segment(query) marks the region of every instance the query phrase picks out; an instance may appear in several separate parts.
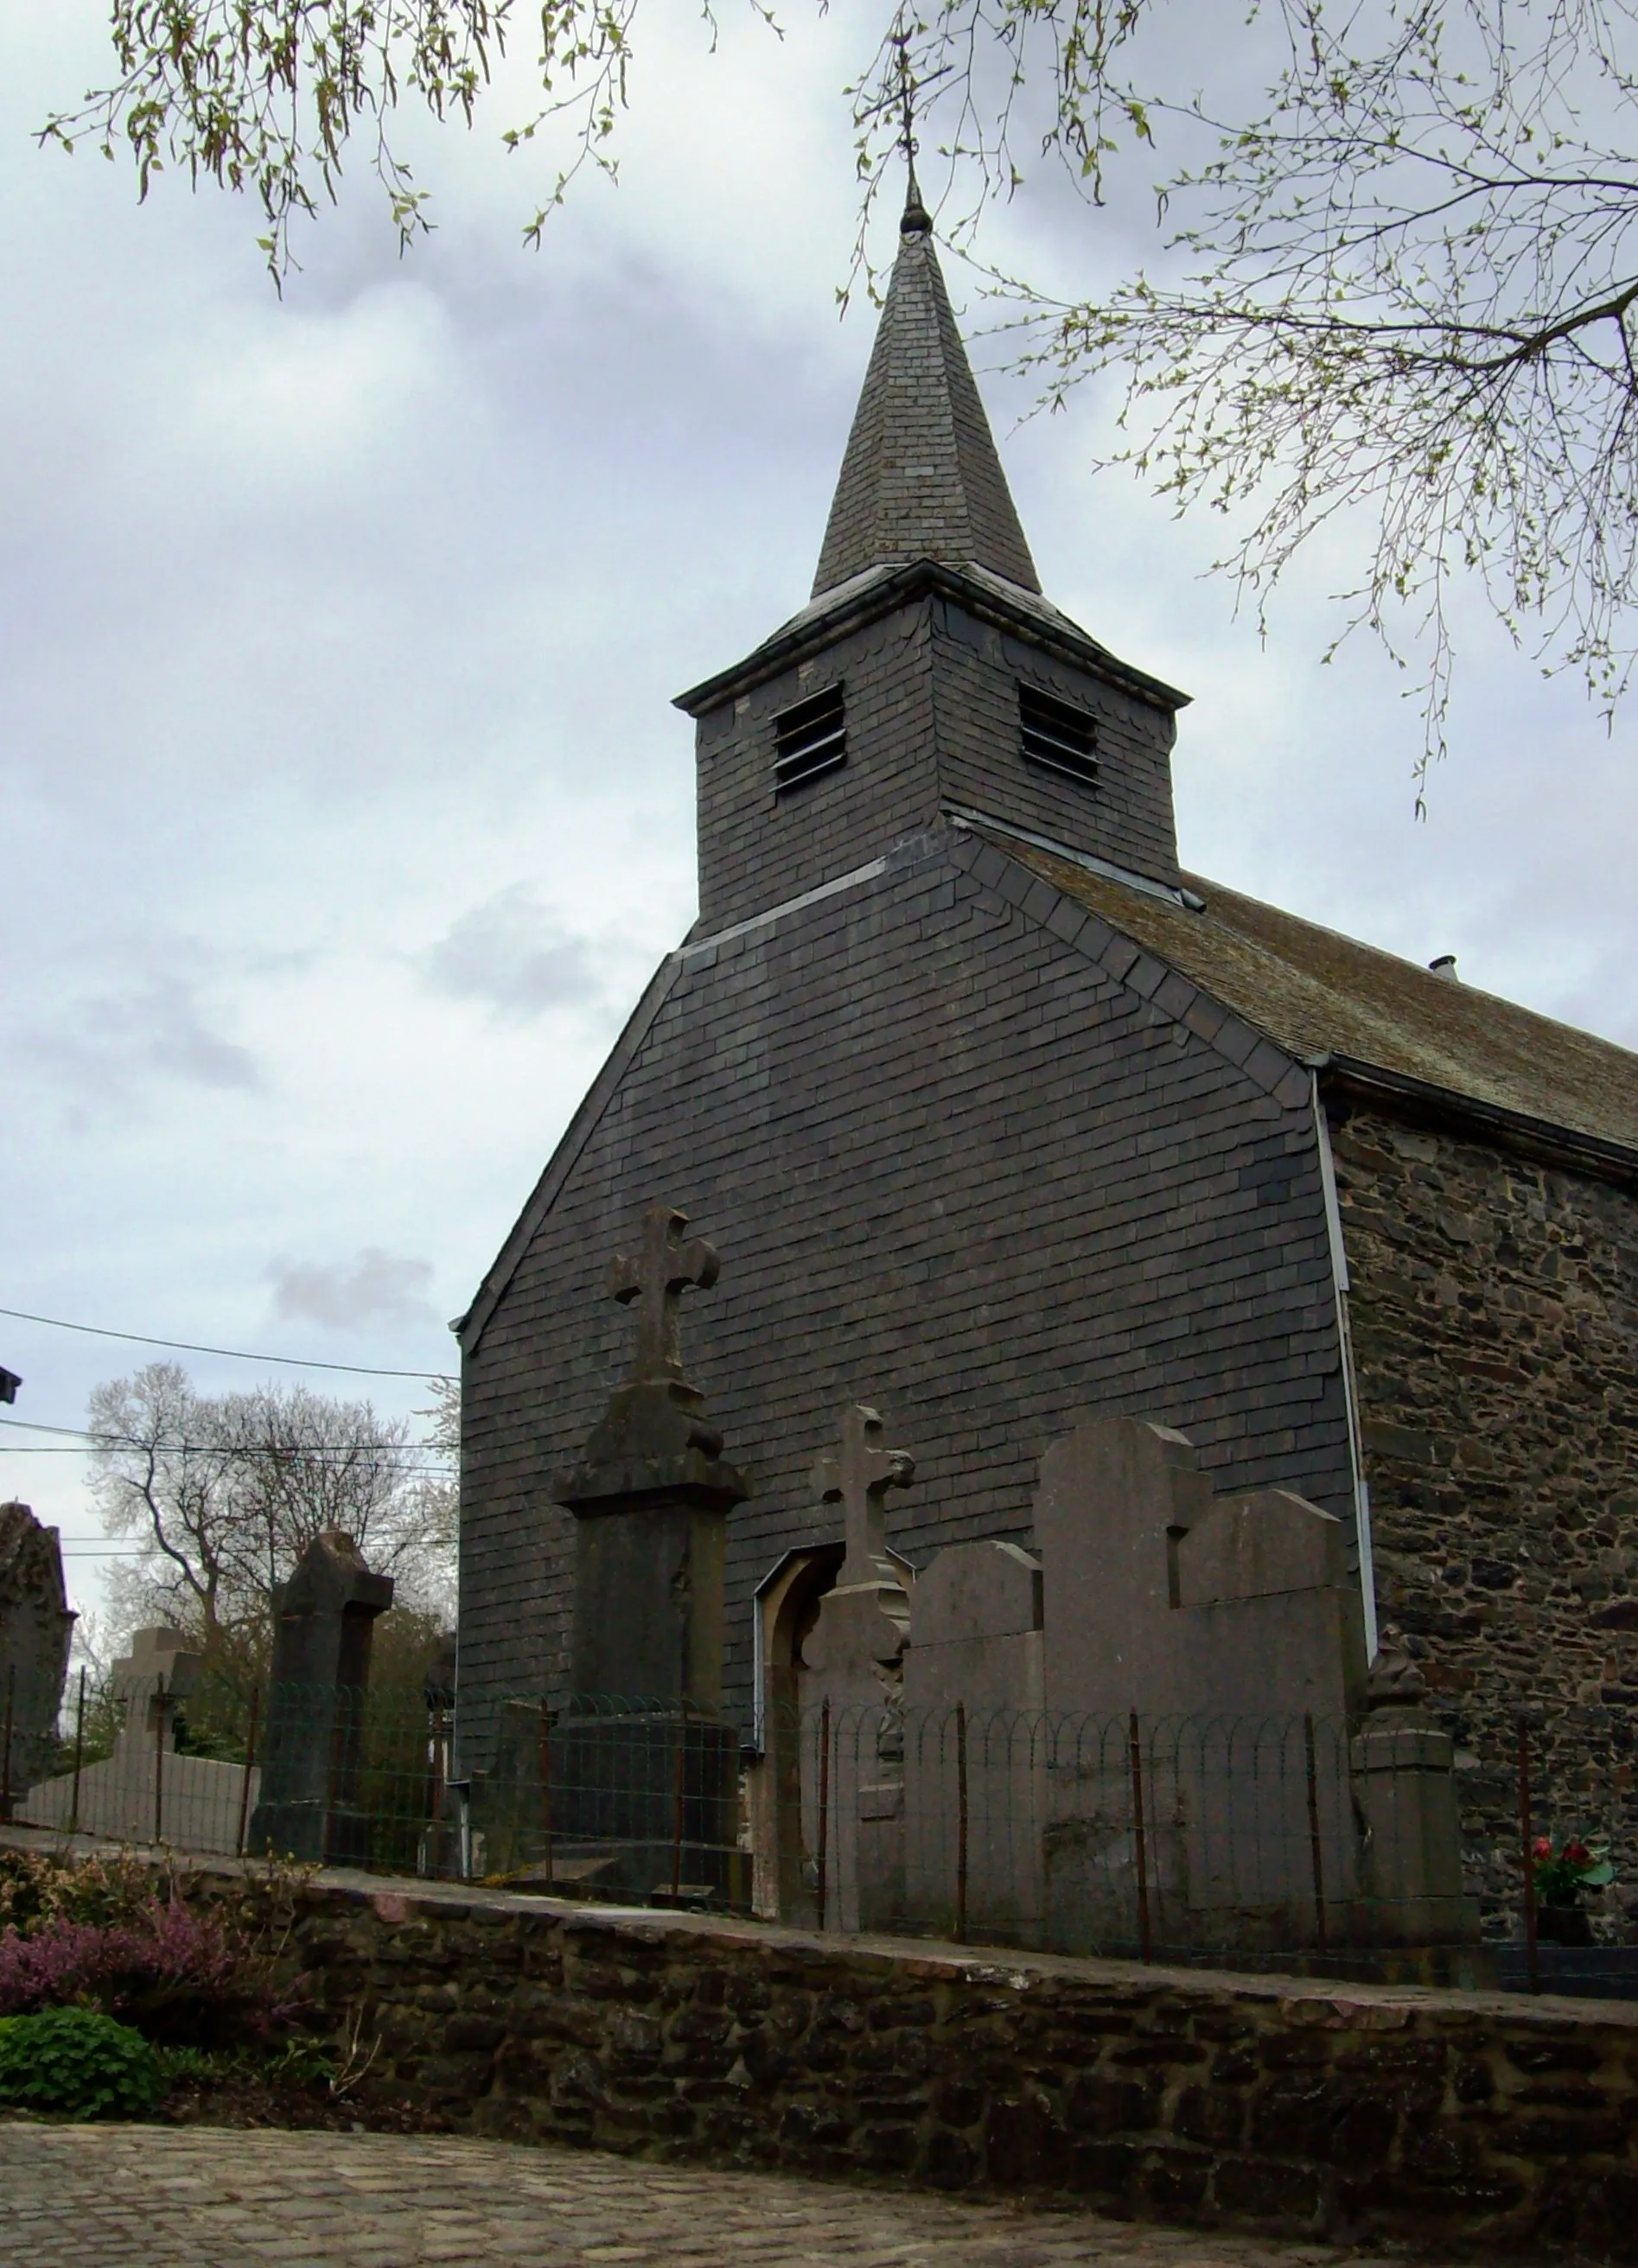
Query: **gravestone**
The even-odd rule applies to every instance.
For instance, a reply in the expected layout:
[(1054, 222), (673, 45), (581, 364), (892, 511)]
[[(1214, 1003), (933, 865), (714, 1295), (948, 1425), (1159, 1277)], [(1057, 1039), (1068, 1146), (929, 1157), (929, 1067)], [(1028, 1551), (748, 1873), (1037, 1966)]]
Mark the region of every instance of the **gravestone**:
[(914, 1477), (913, 1458), (883, 1446), (884, 1426), (874, 1409), (856, 1404), (844, 1412), (839, 1451), (819, 1461), (812, 1483), (817, 1497), (843, 1509), (845, 1550), (835, 1586), (822, 1597), (815, 1626), (803, 1643), (801, 1796), (805, 1843), (823, 1879), (823, 1926), (850, 1929), (892, 1926), (904, 1917), (905, 1833), (901, 1664), (909, 1629), (909, 1600), (885, 1544), (885, 1494)]
[(1356, 1847), (1347, 1784), (1347, 1729), (1363, 1693), (1364, 1657), (1359, 1592), (1347, 1576), (1343, 1524), (1287, 1491), (1259, 1490), (1216, 1499), (1185, 1436), (1140, 1420), (1086, 1417), (1044, 1457), (1035, 1517), (1044, 1574), (1044, 1688), (1053, 1741), (1048, 1764), (1048, 1941), (1071, 1948), (1165, 1940), (1284, 1947), (1326, 1940), (1331, 1906), (1345, 1912), (1357, 1892)]
[(722, 1459), (723, 1436), (707, 1419), (703, 1394), (685, 1378), (678, 1312), (684, 1290), (713, 1285), (719, 1263), (710, 1244), (684, 1235), (686, 1217), (661, 1202), (646, 1208), (639, 1247), (612, 1263), (609, 1294), (638, 1312), (631, 1375), (613, 1395), (577, 1466), (557, 1477), (552, 1494), (576, 1516), (571, 1699), (550, 1741), (550, 1828), (553, 1858), (596, 1865), (598, 1881), (631, 1894), (668, 1896), (671, 1883), (695, 1895), (743, 1902), (737, 1830), (738, 1741), (721, 1719), (727, 1513), (750, 1493), (749, 1479)]
[(1022, 1943), (1038, 1942), (1044, 1918), (1043, 1841), (1046, 1820), (1047, 1729), (1044, 1717), (1043, 1577), (1041, 1563), (1012, 1542), (987, 1541), (951, 1547), (939, 1553), (919, 1576), (911, 1597), (907, 1649), (903, 1661), (907, 1899), (911, 1925), (943, 1934), (963, 1922), (964, 1933)]
[(257, 1854), (269, 1851), (308, 1862), (360, 1863), (370, 1856), (370, 1820), (359, 1800), (365, 1757), (366, 1699), (374, 1621), (393, 1604), (394, 1579), (369, 1570), (354, 1539), (334, 1529), (315, 1535), (275, 1596), (275, 1636), (262, 1757), (261, 1797), (250, 1825), (249, 1849)]
[(159, 1625), (134, 1632), (129, 1653), (115, 1660), (109, 1675), (109, 1693), (120, 1708), (121, 1723), (110, 1756), (84, 1768), (76, 1785), (73, 1773), (61, 1773), (33, 1789), (18, 1815), (29, 1823), (73, 1830), (121, 1842), (154, 1844), (199, 1853), (237, 1853), (244, 1822), (256, 1799), (261, 1775), (232, 1762), (181, 1754), (176, 1748), (178, 1721), (197, 1685), (203, 1659), (185, 1632)]
[(45, 1777), (54, 1759), (57, 1723), (75, 1616), (67, 1607), (58, 1530), (41, 1525), (27, 1505), (13, 1501), (0, 1505), (0, 1808), (3, 1818), (33, 1784)]

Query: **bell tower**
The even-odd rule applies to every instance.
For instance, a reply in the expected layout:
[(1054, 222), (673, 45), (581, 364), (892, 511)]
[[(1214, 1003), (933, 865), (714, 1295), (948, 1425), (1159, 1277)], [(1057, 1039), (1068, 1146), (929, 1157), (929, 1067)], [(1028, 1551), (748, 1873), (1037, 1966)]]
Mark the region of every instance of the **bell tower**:
[(678, 697), (697, 723), (701, 925), (706, 933), (757, 915), (851, 872), (944, 814), (972, 814), (1173, 890), (1177, 872), (1169, 759), (1183, 696), (1112, 655), (1044, 598), (956, 323), (913, 174), (899, 247), (842, 466), (808, 603), (744, 660)]

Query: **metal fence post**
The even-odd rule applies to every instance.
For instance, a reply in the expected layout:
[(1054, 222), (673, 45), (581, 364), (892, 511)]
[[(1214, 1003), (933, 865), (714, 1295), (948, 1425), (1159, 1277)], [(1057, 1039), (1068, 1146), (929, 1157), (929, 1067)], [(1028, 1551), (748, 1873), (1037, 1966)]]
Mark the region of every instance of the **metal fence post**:
[(1146, 1964), (1152, 1960), (1152, 1937), (1148, 1888), (1147, 1840), (1144, 1814), (1140, 1730), (1136, 1710), (1132, 1711), (1129, 1719), (1129, 1750), (1136, 1864), (1140, 1958)]
[(830, 1790), (830, 1704), (828, 1696), (823, 1704), (820, 1725), (820, 1754), (818, 1761), (816, 1911), (816, 1928), (823, 1933), (826, 1927), (828, 1838)]
[(83, 1666), (78, 1675), (77, 1710), (69, 1834), (72, 1836), (77, 1831), (84, 1740), (86, 1678), (86, 1669)]
[(1532, 1994), (1540, 1992), (1534, 1849), (1528, 1726), (1521, 1718), (1518, 1728), (1518, 1786), (1524, 1900), (1524, 1924), (1528, 1981)]
[(166, 1748), (166, 1695), (163, 1675), (156, 1679), (154, 1704), (156, 1714), (156, 1733), (153, 1843), (157, 1846), (162, 1843), (164, 1768)]
[(253, 1683), (247, 1742), (246, 1758), (243, 1772), (235, 1848), (236, 1855), (244, 1856), (248, 1816), (251, 1776), (255, 1765), (259, 1711), (260, 1689), (259, 1681)]
[(1322, 1953), (1327, 1950), (1327, 1926), (1324, 1874), (1323, 1848), (1317, 1795), (1315, 1727), (1312, 1711), (1305, 1712), (1304, 1719), (1307, 1807), (1318, 1948)]
[(956, 1750), (957, 1830), (955, 1921), (954, 1941), (964, 1944), (967, 1935), (969, 1875), (969, 1797), (966, 1711), (964, 1702), (958, 1700), (956, 1706)]
[(674, 1762), (672, 1859), (670, 1894), (674, 1907), (680, 1897), (684, 1825), (687, 1719), (685, 1716), (679, 1720)]
[(550, 1737), (553, 1716), (546, 1701), (541, 1703), (540, 1758), (540, 1774), (543, 1850), (542, 1865), (544, 1882), (550, 1887), (554, 1878)]

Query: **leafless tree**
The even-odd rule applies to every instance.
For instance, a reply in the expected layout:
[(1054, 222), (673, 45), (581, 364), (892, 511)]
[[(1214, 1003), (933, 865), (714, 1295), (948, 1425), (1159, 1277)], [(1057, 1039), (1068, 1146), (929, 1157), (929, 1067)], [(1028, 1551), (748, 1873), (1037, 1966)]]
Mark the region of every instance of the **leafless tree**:
[(452, 1578), (448, 1462), (436, 1447), (411, 1440), (408, 1421), (381, 1418), (368, 1402), (332, 1401), (301, 1386), (269, 1385), (214, 1397), (199, 1394), (181, 1366), (160, 1362), (95, 1388), (90, 1402), (93, 1493), (108, 1534), (136, 1537), (141, 1554), (114, 1574), (114, 1602), (126, 1626), (144, 1619), (164, 1619), (197, 1637), (210, 1660), (243, 1675), (261, 1674), (268, 1653), (272, 1594), (314, 1535), (331, 1528), (351, 1535), (373, 1566), (397, 1578), (403, 1605), (432, 1616), (446, 1612)]

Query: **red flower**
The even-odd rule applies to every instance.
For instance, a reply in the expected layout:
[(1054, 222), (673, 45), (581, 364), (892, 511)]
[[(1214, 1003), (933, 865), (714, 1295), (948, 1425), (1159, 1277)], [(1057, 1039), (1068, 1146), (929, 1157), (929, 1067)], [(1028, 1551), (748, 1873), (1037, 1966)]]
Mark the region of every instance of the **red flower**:
[(1553, 1851), (1550, 1840), (1547, 1837), (1539, 1837), (1535, 1841), (1532, 1855), (1536, 1861), (1550, 1861), (1553, 1857)]
[(1587, 1845), (1577, 1839), (1567, 1843), (1561, 1855), (1565, 1861), (1578, 1865), (1589, 1863), (1592, 1856)]

